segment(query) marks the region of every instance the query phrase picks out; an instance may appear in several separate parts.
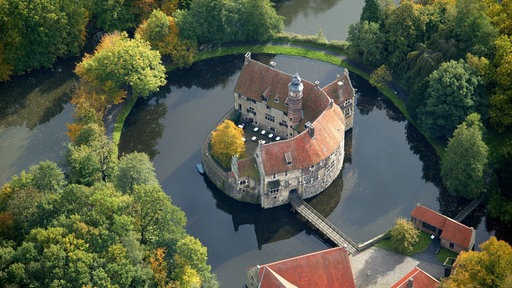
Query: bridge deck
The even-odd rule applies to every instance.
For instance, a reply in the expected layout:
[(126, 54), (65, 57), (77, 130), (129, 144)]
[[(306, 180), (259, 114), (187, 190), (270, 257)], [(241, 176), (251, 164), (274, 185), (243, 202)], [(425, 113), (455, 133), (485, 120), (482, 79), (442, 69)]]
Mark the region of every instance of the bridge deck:
[(358, 249), (358, 245), (345, 235), (340, 230), (308, 204), (306, 203), (296, 195), (290, 194), (290, 202), (294, 209), (316, 228), (320, 231), (333, 242), (338, 246), (346, 248), (349, 254), (353, 254), (357, 253)]

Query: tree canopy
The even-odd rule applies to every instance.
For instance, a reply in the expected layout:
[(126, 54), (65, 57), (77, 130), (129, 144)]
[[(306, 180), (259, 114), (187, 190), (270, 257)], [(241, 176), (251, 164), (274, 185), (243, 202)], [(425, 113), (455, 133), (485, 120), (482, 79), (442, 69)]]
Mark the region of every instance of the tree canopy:
[(456, 61), (452, 60), (443, 64), (428, 77), (428, 87), (426, 93), (425, 105), (418, 110), (418, 123), (430, 137), (449, 137), (457, 125), (463, 121), (467, 115), (476, 111), (476, 107), (479, 102), (477, 86), (481, 83), (481, 79), (471, 67), (462, 60)]
[(441, 164), (441, 175), (446, 186), (450, 193), (460, 195), (469, 198), (475, 198), (481, 193), (485, 184), (488, 159), (488, 148), (483, 139), (483, 126), (480, 122), (480, 115), (473, 113), (467, 117), (465, 121), (457, 127), (453, 134), (453, 136), (449, 141), (446, 152)]
[(481, 251), (471, 251), (463, 252), (457, 257), (455, 270), (452, 275), (443, 279), (440, 287), (509, 287), (512, 283), (512, 256), (512, 247), (507, 243), (501, 240), (497, 240), (494, 236), (480, 245)]
[(237, 41), (263, 41), (268, 40), (274, 35), (283, 30), (283, 21), (282, 17), (277, 15), (272, 3), (268, 0), (223, 0), (219, 1), (199, 0), (195, 0), (191, 2), (189, 10), (178, 10), (175, 15), (180, 33), (184, 38), (196, 43), (202, 44), (232, 42)]
[(44, 67), (49, 67), (59, 58), (78, 55), (86, 39), (86, 26), (88, 18), (85, 2), (69, 0), (58, 1), (38, 0), (31, 1), (11, 0), (5, 0), (0, 2), (0, 57), (0, 80), (7, 80), (11, 74), (18, 75), (28, 71)]
[(151, 92), (157, 91), (160, 87), (166, 83), (165, 76), (165, 69), (161, 62), (160, 55), (158, 51), (151, 50), (150, 44), (143, 40), (138, 38), (130, 39), (126, 33), (113, 33), (104, 35), (95, 51), (94, 55), (86, 54), (80, 63), (76, 67), (75, 71), (79, 76), (95, 86), (102, 86), (111, 83), (118, 89), (132, 89), (134, 96), (147, 96)]
[(241, 157), (245, 150), (245, 144), (243, 140), (244, 136), (244, 133), (242, 129), (236, 126), (233, 122), (229, 120), (225, 120), (220, 124), (216, 128), (212, 133), (211, 142), (211, 155), (218, 161), (226, 168), (230, 167), (232, 157), (236, 155)]
[(401, 253), (406, 254), (412, 251), (414, 246), (418, 241), (420, 232), (409, 219), (401, 218), (401, 217), (396, 219), (395, 224), (390, 231), (391, 241), (395, 248)]

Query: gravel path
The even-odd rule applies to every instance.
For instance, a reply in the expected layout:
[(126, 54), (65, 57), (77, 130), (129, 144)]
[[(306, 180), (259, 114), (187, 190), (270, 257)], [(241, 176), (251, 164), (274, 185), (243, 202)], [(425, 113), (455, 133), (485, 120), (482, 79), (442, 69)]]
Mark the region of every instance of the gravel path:
[[(434, 258), (427, 256), (429, 249), (422, 253), (418, 254), (418, 257), (411, 257), (400, 254), (376, 247), (372, 247), (354, 256), (349, 257), (356, 287), (390, 287), (415, 267), (417, 266), (435, 278), (439, 279), (444, 276), (444, 267)], [(436, 262), (430, 262), (433, 258)]]

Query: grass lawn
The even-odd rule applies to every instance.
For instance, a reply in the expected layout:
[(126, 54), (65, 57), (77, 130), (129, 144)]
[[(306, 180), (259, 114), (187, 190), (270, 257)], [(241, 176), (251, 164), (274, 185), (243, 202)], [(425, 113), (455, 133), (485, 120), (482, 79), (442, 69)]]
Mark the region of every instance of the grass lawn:
[[(425, 251), (431, 243), (430, 234), (423, 231), (419, 234), (419, 239), (417, 243), (411, 252), (406, 254), (408, 256), (416, 254)], [(388, 250), (393, 251), (399, 253), (392, 245), (390, 237), (386, 237), (375, 244), (375, 246)]]
[(439, 262), (444, 263), (444, 262), (448, 257), (457, 258), (458, 254), (452, 251), (445, 248), (441, 248), (439, 252), (436, 256), (436, 258)]

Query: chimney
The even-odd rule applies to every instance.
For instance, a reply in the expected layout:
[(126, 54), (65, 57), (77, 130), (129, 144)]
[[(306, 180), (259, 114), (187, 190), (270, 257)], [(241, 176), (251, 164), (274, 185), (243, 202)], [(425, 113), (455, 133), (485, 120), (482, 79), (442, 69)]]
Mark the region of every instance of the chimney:
[(329, 101), (328, 107), (331, 108), (333, 107), (334, 100), (330, 98)]
[(276, 62), (272, 61), (269, 63), (269, 67), (270, 66), (273, 68), (277, 67), (276, 66)]
[(245, 55), (245, 60), (244, 64), (247, 64), (248, 62), (249, 59), (250, 61), (251, 57), (251, 52), (247, 52)]
[(313, 83), (315, 83), (315, 87), (319, 89), (320, 87), (319, 88), (320, 81), (317, 80)]
[(308, 131), (308, 133), (312, 139), (313, 139), (315, 135), (314, 136), (315, 129), (314, 125), (310, 122), (308, 120), (305, 125)]
[(413, 278), (409, 278), (407, 282), (407, 288), (413, 288), (414, 287), (413, 284)]

